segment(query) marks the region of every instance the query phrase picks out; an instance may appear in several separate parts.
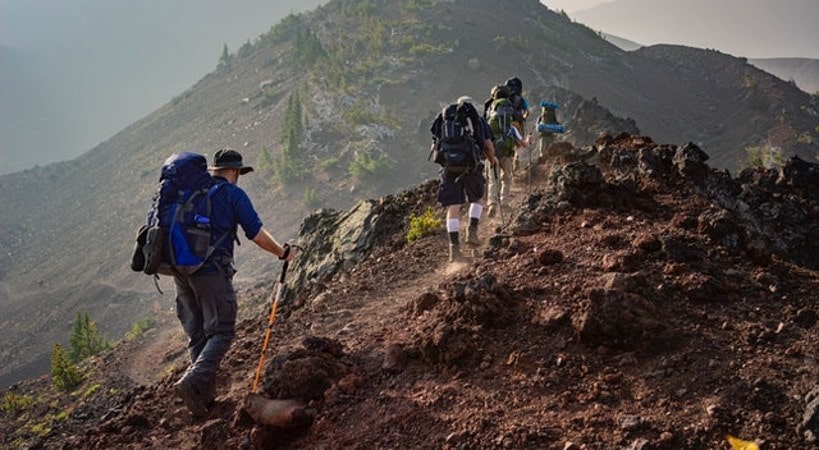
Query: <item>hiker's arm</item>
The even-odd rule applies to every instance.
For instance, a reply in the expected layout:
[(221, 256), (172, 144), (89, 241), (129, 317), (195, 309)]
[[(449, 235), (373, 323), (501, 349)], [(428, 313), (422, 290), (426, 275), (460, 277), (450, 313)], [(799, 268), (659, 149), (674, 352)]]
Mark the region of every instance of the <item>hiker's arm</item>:
[(488, 160), (492, 166), (495, 166), (496, 162), (494, 145), (491, 139), (486, 139), (484, 142), (484, 150)]
[(252, 238), (253, 242), (263, 249), (275, 255), (281, 259), (285, 259), (289, 262), (294, 259), (296, 252), (296, 248), (292, 246), (289, 246), (290, 250), (285, 258), (285, 247), (278, 243), (267, 230), (263, 228)]
[(524, 148), (528, 148), (530, 146), (531, 142), (532, 135), (530, 132), (526, 137), (522, 137), (519, 141), (520, 146)]

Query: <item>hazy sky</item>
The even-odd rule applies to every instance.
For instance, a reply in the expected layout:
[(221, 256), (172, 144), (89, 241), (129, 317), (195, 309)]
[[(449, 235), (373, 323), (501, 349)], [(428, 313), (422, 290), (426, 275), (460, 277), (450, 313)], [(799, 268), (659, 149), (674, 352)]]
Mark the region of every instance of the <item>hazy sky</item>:
[(736, 56), (751, 58), (772, 58), (795, 57), (819, 59), (819, 0), (616, 0), (612, 1), (596, 1), (601, 4), (594, 9), (578, 8), (571, 12), (567, 10), (571, 18), (594, 29), (645, 45), (664, 43), (684, 45), (701, 48), (711, 48)]
[(0, 174), (21, 170), (35, 165), (71, 159), (87, 151), (183, 92), (215, 68), (225, 42), (234, 53), (242, 44), (259, 36), (289, 13), (311, 9), (327, 0), (0, 0)]

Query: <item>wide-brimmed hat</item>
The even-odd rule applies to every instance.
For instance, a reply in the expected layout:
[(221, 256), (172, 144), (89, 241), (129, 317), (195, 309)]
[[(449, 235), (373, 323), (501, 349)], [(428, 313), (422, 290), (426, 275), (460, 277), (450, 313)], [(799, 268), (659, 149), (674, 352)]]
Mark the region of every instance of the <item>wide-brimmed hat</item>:
[(242, 156), (238, 151), (230, 148), (223, 148), (216, 152), (212, 166), (208, 167), (209, 170), (214, 170), (230, 168), (240, 170), (240, 174), (245, 174), (254, 170), (253, 167), (243, 165)]

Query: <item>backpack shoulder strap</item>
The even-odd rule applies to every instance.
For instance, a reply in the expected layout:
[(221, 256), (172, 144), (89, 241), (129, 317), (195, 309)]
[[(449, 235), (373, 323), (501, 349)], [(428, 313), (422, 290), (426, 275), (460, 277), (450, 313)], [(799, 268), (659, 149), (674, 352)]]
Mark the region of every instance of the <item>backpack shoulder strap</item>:
[[(214, 181), (216, 182), (208, 189), (207, 196), (207, 200), (208, 216), (210, 217), (212, 209), (212, 196), (222, 187), (230, 183), (225, 180)], [(230, 234), (231, 230), (226, 230), (207, 251), (206, 260), (212, 253), (227, 237)], [(241, 245), (237, 234), (235, 238), (237, 245)]]

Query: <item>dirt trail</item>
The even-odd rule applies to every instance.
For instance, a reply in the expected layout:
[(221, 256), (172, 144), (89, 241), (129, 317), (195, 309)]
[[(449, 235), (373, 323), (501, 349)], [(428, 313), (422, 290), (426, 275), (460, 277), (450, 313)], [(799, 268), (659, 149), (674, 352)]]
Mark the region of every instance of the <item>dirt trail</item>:
[(150, 385), (156, 383), (173, 370), (177, 358), (183, 357), (187, 345), (186, 338), (178, 323), (170, 320), (164, 320), (153, 329), (131, 342), (124, 344), (130, 346), (129, 357), (124, 360), (123, 371), (132, 381), (140, 385)]

